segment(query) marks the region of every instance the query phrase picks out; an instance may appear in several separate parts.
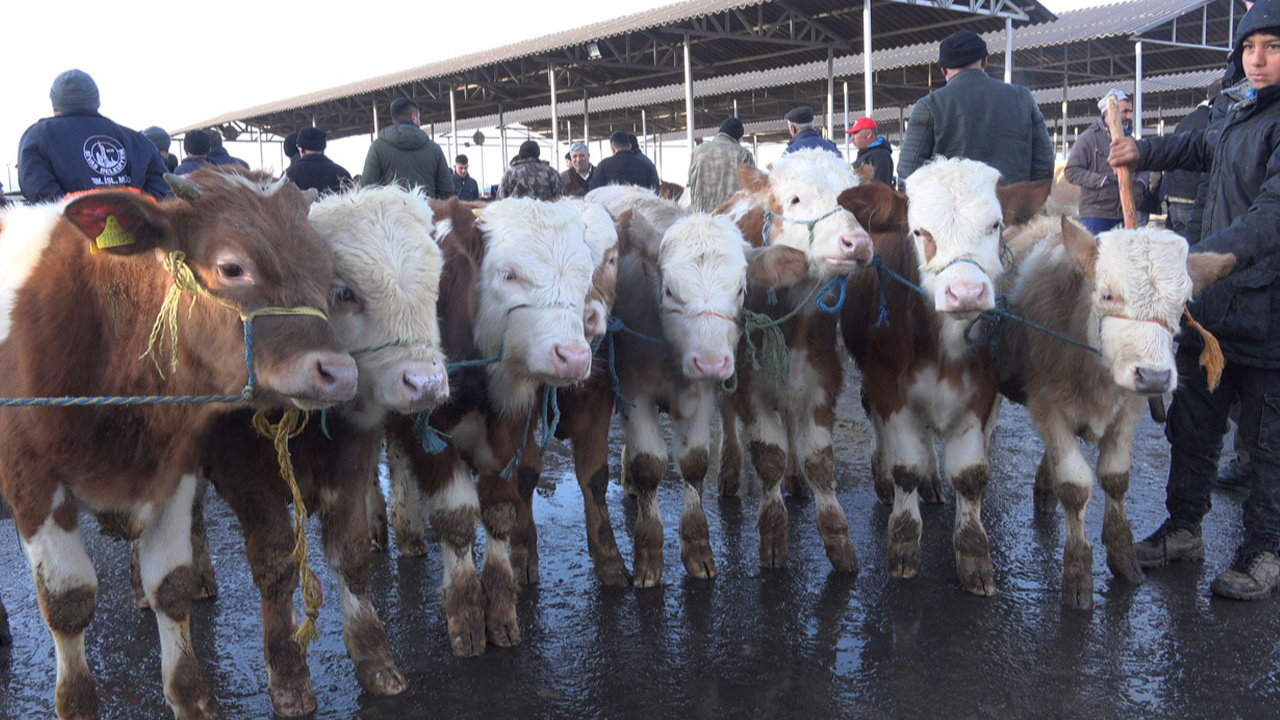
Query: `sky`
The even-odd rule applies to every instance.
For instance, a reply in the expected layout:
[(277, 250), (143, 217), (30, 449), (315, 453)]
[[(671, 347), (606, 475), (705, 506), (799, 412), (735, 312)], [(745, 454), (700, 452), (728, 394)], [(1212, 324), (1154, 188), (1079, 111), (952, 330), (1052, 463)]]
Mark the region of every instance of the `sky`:
[[(445, 2), (352, 5), (339, 17), (320, 4), (259, 0), (249, 4), (172, 3), (153, 0), (121, 0), (115, 3), (62, 0), (58, 2), (17, 2), (6, 5), (0, 36), (0, 56), (3, 60), (5, 97), (0, 118), (0, 180), (7, 190), (15, 186), (18, 143), (26, 127), (51, 113), (48, 94), (53, 79), (64, 70), (78, 68), (93, 76), (100, 90), (102, 114), (134, 130), (156, 124), (170, 130), (244, 108), (440, 60), (670, 4), (673, 0), (554, 0), (550, 3), (532, 3), (525, 0), (487, 0), (483, 3)], [(328, 154), (355, 174), (359, 173), (369, 138), (356, 137), (331, 144)], [(486, 185), (499, 181), (501, 151), (488, 143), (483, 157), (470, 148), (472, 169)], [(280, 170), (279, 146), (259, 155), (258, 145), (232, 144), (228, 148), (254, 165)], [(1101, 4), (1099, 0), (1042, 0), (1054, 12)], [(674, 166), (664, 175), (679, 182), (681, 173)]]

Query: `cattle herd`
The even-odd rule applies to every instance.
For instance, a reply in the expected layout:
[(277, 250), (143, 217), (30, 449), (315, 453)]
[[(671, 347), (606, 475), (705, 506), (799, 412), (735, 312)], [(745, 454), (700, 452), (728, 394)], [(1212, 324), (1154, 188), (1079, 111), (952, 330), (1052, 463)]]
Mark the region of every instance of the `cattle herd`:
[[(684, 483), (678, 534), (685, 573), (708, 580), (718, 574), (702, 502), (716, 416), (721, 420), (717, 491), (738, 494), (747, 456), (759, 480), (759, 560), (765, 568), (786, 565), (788, 517), (782, 493), (813, 493), (819, 534), (835, 572), (858, 572), (857, 554), (837, 495), (832, 435), (843, 378), (840, 339), (861, 371), (861, 397), (872, 427), (874, 492), (888, 505), (889, 571), (897, 579), (920, 573), (921, 502), (941, 502), (944, 476), (955, 487), (955, 569), (967, 591), (988, 596), (997, 590), (980, 506), (989, 481), (988, 450), (1002, 397), (1027, 405), (1046, 447), (1034, 484), (1038, 511), (1062, 505), (1067, 527), (1062, 591), (1068, 607), (1092, 606), (1092, 547), (1082, 525), (1094, 478), (1076, 438), (1101, 444), (1096, 473), (1107, 498), (1103, 535), (1110, 571), (1126, 581), (1141, 582), (1124, 507), (1134, 429), (1147, 397), (1174, 389), (1174, 330), (1193, 291), (1229, 272), (1233, 256), (1188, 255), (1184, 240), (1166, 230), (1117, 230), (1094, 238), (1070, 219), (1041, 215), (1048, 183), (999, 186), (996, 170), (971, 160), (936, 160), (911, 176), (906, 195), (865, 180), (832, 154), (802, 149), (761, 170), (742, 168), (740, 192), (714, 214), (701, 214), (634, 187), (605, 187), (580, 200), (507, 199), (486, 205), (434, 201), (395, 187), (357, 189), (316, 200), (262, 173), (206, 170), (169, 180), (176, 196), (157, 204), (138, 194), (110, 190), (0, 214), (0, 397), (183, 396), (253, 390), (249, 405), (198, 403), (0, 408), (0, 487), (12, 510), (56, 651), (58, 717), (96, 717), (97, 700), (83, 637), (93, 615), (97, 580), (78, 528), (81, 509), (97, 515), (104, 531), (134, 542), (136, 599), (158, 618), (165, 700), (179, 719), (215, 716), (191, 638), (190, 603), (216, 592), (200, 512), (209, 482), (237, 513), (260, 601), (267, 684), (275, 712), (294, 717), (317, 709), (295, 609), (294, 535), (275, 449), (249, 426), (253, 411), (313, 410), (312, 420), (290, 444), (304, 503), (320, 520), (325, 558), (334, 574), (345, 643), (361, 686), (377, 695), (406, 688), (369, 591), (370, 550), (388, 543), (388, 514), (402, 552), (423, 555), (431, 537), (442, 555), (444, 623), (457, 656), (521, 642), (516, 595), (541, 575), (532, 495), (551, 433), (571, 444), (594, 572), (605, 585), (648, 587), (662, 584), (664, 532), (656, 492), (672, 459)], [(636, 499), (633, 561), (619, 553), (606, 504), (610, 419), (617, 411), (625, 432), (621, 482)], [(992, 314), (1005, 308), (1089, 349)], [(376, 477), (384, 451), (391, 477), (390, 511)], [(479, 571), (474, 551), (481, 522), (486, 543)], [(664, 413), (674, 429), (668, 443), (658, 422)]]

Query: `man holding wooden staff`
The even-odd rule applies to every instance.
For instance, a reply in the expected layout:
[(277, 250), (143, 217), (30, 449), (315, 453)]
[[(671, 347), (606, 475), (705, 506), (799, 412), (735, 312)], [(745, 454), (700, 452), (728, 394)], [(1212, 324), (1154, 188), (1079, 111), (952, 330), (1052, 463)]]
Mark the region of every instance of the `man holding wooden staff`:
[(1228, 113), (1200, 131), (1136, 141), (1126, 137), (1112, 141), (1109, 160), (1113, 167), (1130, 166), (1139, 170), (1184, 169), (1210, 171), (1201, 240), (1191, 251), (1233, 253), (1238, 259), (1233, 273), (1200, 293), (1189, 306), (1192, 314), (1219, 339), (1227, 362), (1218, 387), (1211, 390), (1205, 369), (1198, 364), (1202, 341), (1196, 332), (1182, 333), (1177, 356), (1179, 379), (1165, 429), (1172, 449), (1166, 504), (1170, 516), (1154, 533), (1134, 546), (1143, 567), (1158, 567), (1177, 560), (1199, 560), (1205, 556), (1199, 523), (1211, 507), (1210, 496), (1229, 410), (1235, 400), (1241, 403), (1240, 431), (1252, 457), (1250, 494), (1243, 507), (1244, 538), (1230, 567), (1211, 582), (1213, 594), (1234, 599), (1259, 599), (1271, 593), (1280, 581), (1280, 284), (1280, 93), (1280, 0), (1262, 0), (1246, 13), (1237, 30), (1232, 62), (1244, 81), (1223, 91), (1223, 101), (1233, 103)]

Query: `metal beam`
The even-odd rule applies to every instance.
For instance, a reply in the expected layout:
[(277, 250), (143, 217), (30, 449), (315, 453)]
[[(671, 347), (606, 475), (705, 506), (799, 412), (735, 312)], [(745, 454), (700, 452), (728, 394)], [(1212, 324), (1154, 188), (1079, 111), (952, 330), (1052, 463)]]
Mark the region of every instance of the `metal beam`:
[(691, 64), (691, 49), (689, 45), (689, 37), (686, 33), (684, 41), (685, 103), (686, 107), (687, 139), (691, 159), (694, 146), (694, 132), (695, 128), (694, 105)]
[(864, 0), (863, 23), (863, 47), (864, 69), (864, 114), (871, 118), (873, 110), (872, 54), (872, 0)]
[(554, 64), (548, 64), (548, 72), (550, 95), (551, 123), (552, 131), (551, 166), (555, 169), (559, 170), (559, 134), (558, 115), (555, 70)]

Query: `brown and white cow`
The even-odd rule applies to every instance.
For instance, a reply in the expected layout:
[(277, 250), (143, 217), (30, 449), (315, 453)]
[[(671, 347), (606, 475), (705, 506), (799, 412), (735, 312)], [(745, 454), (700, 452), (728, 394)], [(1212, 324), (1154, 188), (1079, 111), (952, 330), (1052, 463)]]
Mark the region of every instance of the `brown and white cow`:
[(777, 381), (754, 369), (740, 356), (737, 361), (738, 389), (722, 407), (722, 442), (719, 480), (722, 494), (737, 494), (743, 461), (735, 424), (739, 417), (744, 423), (753, 463), (763, 486), (758, 520), (761, 564), (772, 569), (784, 566), (787, 554), (787, 517), (780, 488), (790, 452), (794, 452), (798, 468), (817, 497), (819, 530), (829, 559), (839, 572), (857, 572), (857, 561), (844, 512), (835, 495), (834, 458), (831, 435), (843, 374), (837, 348), (836, 315), (818, 311), (810, 296), (820, 284), (868, 265), (873, 257), (871, 238), (852, 213), (836, 202), (841, 193), (860, 184), (860, 178), (837, 156), (815, 148), (784, 155), (766, 172), (744, 166), (739, 171), (742, 190), (719, 210), (737, 222), (746, 240), (758, 247), (767, 244), (785, 246), (805, 253), (809, 278), (776, 293), (776, 305), (764, 287), (752, 286), (744, 306), (776, 320), (805, 303), (799, 313), (781, 325), (790, 355), (789, 372)]
[[(450, 436), (444, 451), (434, 455), (425, 452), (410, 420), (392, 421), (388, 430), (388, 452), (392, 473), (411, 473), (422, 485), (431, 522), (441, 539), (444, 570), (443, 603), (452, 647), (459, 656), (482, 653), (486, 638), (497, 645), (513, 645), (521, 640), (515, 609), (516, 590), (509, 558), (509, 541), (521, 503), (518, 486), (504, 471), (515, 466), (517, 452), (536, 430), (542, 386), (563, 386), (584, 381), (590, 372), (592, 354), (583, 332), (584, 307), (594, 268), (584, 220), (572, 206), (509, 198), (487, 206), (477, 217), (453, 200), (447, 205), (449, 217), (437, 222), (445, 258), (438, 309), (446, 353), (453, 362), (500, 358), (490, 365), (461, 368), (453, 378), (451, 401), (431, 414), (431, 427)], [(477, 515), (484, 522), (487, 539), (483, 571), (478, 580), (472, 555)], [(479, 496), (472, 474), (479, 474)]]
[[(142, 195), (112, 191), (79, 196), (63, 205), (11, 210), (3, 216), (0, 247), (5, 275), (0, 291), (0, 396), (192, 395), (236, 392), (247, 383), (241, 315), (276, 307), (323, 308), (333, 271), (332, 252), (307, 223), (308, 202), (293, 184), (261, 175), (202, 171), (185, 178), (167, 177), (178, 197), (156, 204)], [(197, 482), (196, 443), (215, 419), (235, 406), (182, 404), (8, 409), (0, 411), (0, 479), (33, 571), (37, 596), (54, 640), (57, 662), (56, 708), (60, 717), (95, 717), (98, 701), (84, 651), (84, 633), (93, 615), (97, 580), (80, 535), (77, 516), (82, 507), (100, 516), (103, 527), (140, 542), (141, 580), (159, 625), (165, 699), (179, 719), (216, 716), (194, 654), (188, 619), (196, 579), (191, 564), (191, 508)], [(258, 408), (291, 405), (312, 411), (354, 397), (357, 367), (321, 316), (265, 314), (252, 320)], [(140, 359), (151, 345), (152, 325), (174, 280), (160, 259), (180, 251), (203, 292), (182, 300), (174, 343), (180, 366), (161, 375), (150, 359)]]
[(1066, 605), (1087, 610), (1093, 606), (1092, 547), (1084, 532), (1084, 517), (1094, 478), (1076, 438), (1099, 444), (1096, 473), (1107, 498), (1102, 534), (1111, 573), (1131, 583), (1145, 579), (1133, 551), (1132, 533), (1125, 511), (1134, 431), (1145, 406), (1144, 397), (1174, 391), (1178, 382), (1173, 350), (1174, 335), (1191, 295), (1231, 271), (1235, 256), (1206, 253), (1188, 255), (1186, 241), (1168, 230), (1112, 230), (1095, 238), (1073, 220), (1053, 218), (1034, 225), (1013, 245), (1031, 247), (1021, 264), (1012, 294), (1012, 310), (1029, 320), (1100, 350), (1097, 354), (1013, 322), (1005, 324), (1006, 349), (1001, 350), (1001, 377), (1007, 395), (1025, 402), (1046, 448), (1034, 484), (1037, 510), (1052, 510), (1054, 495), (1063, 507), (1067, 532), (1064, 559), (1063, 598)]
[(996, 591), (987, 536), (981, 520), (981, 503), (990, 476), (986, 446), (997, 417), (998, 373), (991, 343), (973, 344), (964, 336), (980, 312), (995, 308), (996, 280), (1002, 273), (1002, 231), (1005, 226), (1025, 223), (1042, 206), (1050, 185), (1044, 182), (997, 187), (999, 172), (973, 160), (947, 159), (930, 162), (911, 175), (905, 197), (882, 185), (868, 186), (842, 199), (873, 233), (876, 251), (885, 266), (923, 289), (928, 297), (887, 276), (883, 290), (888, 306), (887, 322), (880, 323), (881, 279), (873, 272), (851, 275), (840, 324), (847, 348), (862, 371), (862, 396), (873, 431), (873, 476), (878, 497), (894, 506), (888, 522), (890, 572), (894, 577), (911, 578), (919, 573), (921, 524), (918, 502), (923, 491), (938, 501), (942, 500), (934, 440), (939, 435), (945, 442), (943, 467), (956, 492), (957, 504), (954, 535), (957, 571), (967, 591), (988, 596)]
[[(443, 258), (434, 238), (433, 210), (422, 193), (393, 186), (361, 189), (325, 197), (310, 208), (310, 225), (332, 246), (336, 273), (327, 308), (337, 337), (357, 361), (360, 389), (355, 399), (329, 412), (323, 421), (314, 416), (302, 434), (291, 441), (293, 462), (306, 507), (321, 520), (325, 554), (338, 584), (338, 602), (343, 618), (344, 640), (361, 686), (374, 695), (396, 694), (406, 688), (369, 595), (369, 551), (365, 505), (367, 485), (376, 483), (385, 416), (390, 412), (405, 414), (429, 410), (447, 398), (449, 389), (435, 310)], [(294, 540), (287, 505), (293, 498), (283, 483), (269, 481), (278, 471), (275, 449), (259, 437), (244, 412), (221, 417), (202, 445), (202, 466), (239, 518), (255, 583), (260, 591), (269, 692), (278, 715), (301, 716), (317, 709), (305, 656), (292, 636), (296, 628), (293, 594), (299, 580), (291, 558)]]

